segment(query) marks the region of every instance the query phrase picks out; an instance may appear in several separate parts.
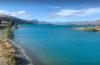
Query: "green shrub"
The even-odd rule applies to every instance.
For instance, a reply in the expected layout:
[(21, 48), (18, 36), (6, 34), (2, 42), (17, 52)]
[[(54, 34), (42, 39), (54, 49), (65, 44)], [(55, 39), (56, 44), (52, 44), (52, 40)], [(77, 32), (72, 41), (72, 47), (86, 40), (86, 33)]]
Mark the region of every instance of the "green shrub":
[(11, 21), (8, 25), (6, 32), (5, 31), (6, 38), (13, 38), (14, 36), (12, 26), (13, 28), (14, 22), (12, 18)]

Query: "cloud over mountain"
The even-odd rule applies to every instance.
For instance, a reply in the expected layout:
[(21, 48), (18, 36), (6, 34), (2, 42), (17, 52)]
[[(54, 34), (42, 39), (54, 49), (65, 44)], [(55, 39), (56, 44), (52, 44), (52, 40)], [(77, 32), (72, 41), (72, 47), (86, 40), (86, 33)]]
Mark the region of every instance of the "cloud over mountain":
[(89, 16), (97, 14), (100, 14), (100, 8), (90, 8), (86, 9), (80, 9), (76, 10), (72, 9), (63, 9), (52, 13), (51, 16), (53, 18), (57, 18), (62, 17), (60, 18), (64, 17), (68, 17), (81, 16)]

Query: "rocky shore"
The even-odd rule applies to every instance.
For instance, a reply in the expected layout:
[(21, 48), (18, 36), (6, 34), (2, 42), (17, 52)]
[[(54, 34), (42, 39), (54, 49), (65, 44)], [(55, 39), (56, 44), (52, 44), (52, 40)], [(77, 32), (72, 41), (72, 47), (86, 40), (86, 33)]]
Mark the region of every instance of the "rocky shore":
[(29, 54), (28, 56), (24, 48), (21, 46), (15, 43), (14, 41), (10, 40), (8, 41), (11, 42), (11, 43), (16, 50), (16, 55), (19, 59), (17, 60), (19, 60), (18, 64), (23, 65), (34, 65), (30, 57), (29, 58)]
[(13, 18), (10, 18), (10, 19), (9, 23), (8, 20), (6, 25), (8, 26), (4, 26), (2, 27), (0, 26), (1, 27), (0, 31), (1, 29), (0, 34), (0, 65), (33, 65), (33, 64), (30, 58), (26, 53), (24, 49), (19, 45), (18, 45), (14, 42), (11, 40), (10, 39), (14, 37), (14, 33), (13, 35), (14, 30), (15, 29), (13, 29), (15, 25), (18, 25), (16, 24), (15, 23)]
[(17, 64), (16, 61), (17, 63), (15, 56), (16, 58), (16, 51), (14, 47), (10, 44), (8, 40), (4, 39), (1, 38), (0, 41), (0, 65), (17, 65)]
[(0, 38), (0, 65), (33, 65), (33, 64), (30, 58), (29, 57), (28, 55), (27, 57), (25, 50), (20, 46), (14, 43), (12, 40)]

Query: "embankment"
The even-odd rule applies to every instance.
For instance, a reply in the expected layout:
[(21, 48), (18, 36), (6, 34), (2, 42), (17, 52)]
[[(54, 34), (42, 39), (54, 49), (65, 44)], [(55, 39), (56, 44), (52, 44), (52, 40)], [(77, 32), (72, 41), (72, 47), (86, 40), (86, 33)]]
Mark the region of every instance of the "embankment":
[(20, 46), (16, 44), (14, 44), (16, 43), (12, 41), (12, 40), (0, 38), (0, 65), (33, 65), (33, 64), (30, 58), (29, 57), (28, 55), (27, 57), (25, 50)]

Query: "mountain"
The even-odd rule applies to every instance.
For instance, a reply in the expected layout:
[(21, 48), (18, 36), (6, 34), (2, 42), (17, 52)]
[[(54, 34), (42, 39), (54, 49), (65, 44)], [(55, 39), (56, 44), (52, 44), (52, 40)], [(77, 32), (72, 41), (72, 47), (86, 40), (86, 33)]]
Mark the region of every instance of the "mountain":
[(15, 17), (6, 15), (1, 15), (0, 13), (0, 20), (10, 22), (12, 19), (15, 23), (19, 24), (23, 24), (24, 22), (24, 24), (31, 23), (29, 21), (25, 20)]
[(58, 25), (100, 25), (100, 20), (95, 20), (97, 21), (81, 21), (75, 22), (77, 21), (69, 22), (55, 22), (51, 24)]
[(29, 20), (27, 21), (33, 24), (46, 24), (53, 25), (53, 23), (45, 21), (33, 20)]
[(74, 22), (76, 21), (72, 22), (50, 22), (46, 21), (32, 20), (26, 20), (18, 18), (13, 16), (5, 15), (0, 14), (0, 20), (6, 21), (10, 22), (12, 18), (14, 22), (18, 24), (42, 24), (55, 25), (100, 25), (100, 20), (92, 21), (82, 21)]
[(45, 21), (33, 20), (28, 21), (33, 24), (43, 24), (56, 25), (100, 25), (100, 20), (92, 21), (81, 21), (75, 22), (77, 21), (69, 22), (49, 22)]
[(100, 25), (100, 20), (95, 20), (97, 21), (88, 21), (80, 22), (82, 21), (78, 22), (68, 22), (67, 24), (80, 25)]

